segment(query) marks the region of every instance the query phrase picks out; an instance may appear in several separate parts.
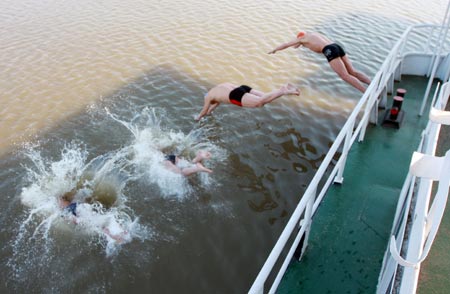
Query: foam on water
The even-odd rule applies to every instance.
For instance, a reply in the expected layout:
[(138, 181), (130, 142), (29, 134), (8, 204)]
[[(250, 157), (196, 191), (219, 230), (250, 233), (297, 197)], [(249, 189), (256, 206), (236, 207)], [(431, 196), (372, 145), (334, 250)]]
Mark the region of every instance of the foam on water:
[[(332, 142), (361, 94), (339, 78), (322, 56), (305, 49), (284, 51), (271, 56), (266, 53), (302, 30), (318, 31), (343, 44), (355, 67), (372, 78), (406, 26), (423, 22), (439, 23), (443, 16), (447, 1), (357, 1), (353, 0), (285, 1), (152, 1), (144, 0), (122, 1), (54, 1), (2, 0), (0, 4), (0, 31), (2, 38), (0, 53), (1, 125), (0, 154), (7, 154), (22, 142), (36, 138), (50, 143), (27, 149), (27, 161), (20, 156), (2, 156), (1, 180), (2, 208), (2, 267), (8, 260), (10, 268), (2, 270), (0, 292), (73, 292), (74, 286), (81, 292), (129, 292), (212, 293), (220, 289), (224, 293), (244, 293), (259, 267), (253, 266), (264, 259)], [(249, 110), (223, 106), (211, 117), (195, 125), (192, 118), (201, 110), (202, 94), (214, 85), (226, 81), (244, 83), (267, 92), (289, 81), (301, 88), (302, 96), (282, 98), (262, 109)], [(204, 164), (215, 172), (211, 175), (203, 173), (187, 178), (167, 171), (161, 163), (165, 153), (173, 153), (191, 160), (199, 149), (209, 149), (214, 156)], [(72, 192), (82, 200), (94, 194), (95, 201), (79, 205), (79, 222), (76, 226), (60, 209), (57, 197)], [(118, 233), (125, 226), (131, 235), (121, 245), (115, 244), (101, 228), (108, 222), (110, 233)], [(58, 142), (82, 141), (86, 146), (68, 145), (62, 152)], [(105, 116), (103, 108), (106, 104), (115, 116)], [(85, 114), (86, 105), (101, 105)], [(419, 46), (424, 38), (420, 36), (413, 41)], [(214, 131), (196, 127), (200, 125), (210, 126)]]
[[(146, 239), (151, 237), (150, 231), (138, 223), (138, 218), (133, 216), (132, 210), (126, 205), (126, 196), (121, 192), (131, 176), (126, 170), (127, 160), (127, 153), (125, 149), (99, 156), (88, 162), (88, 152), (76, 144), (72, 144), (65, 147), (59, 160), (53, 161), (42, 156), (35, 147), (26, 151), (26, 155), (33, 164), (25, 167), (30, 184), (22, 189), (21, 202), (30, 209), (27, 218), (21, 225), (16, 243), (14, 247), (19, 249), (21, 241), (30, 236), (48, 241), (52, 229), (57, 230), (68, 225), (76, 224), (77, 229), (73, 233), (80, 233), (91, 238), (104, 246), (106, 254), (110, 256), (114, 253), (124, 244), (130, 242), (133, 238)], [(61, 207), (60, 201), (61, 197), (69, 194), (73, 201), (78, 203), (76, 210), (76, 218)], [(111, 236), (119, 236), (121, 240), (111, 238)]]
[[(116, 256), (124, 245), (136, 239), (143, 241), (154, 238), (157, 234), (149, 224), (140, 224), (138, 217), (127, 203), (127, 197), (123, 192), (127, 184), (137, 181), (146, 185), (156, 185), (160, 192), (151, 197), (168, 197), (180, 201), (195, 192), (194, 184), (190, 179), (167, 169), (163, 164), (165, 154), (176, 154), (186, 159), (180, 160), (180, 165), (190, 166), (189, 160), (194, 157), (197, 151), (207, 149), (215, 157), (204, 164), (212, 169), (215, 161), (224, 159), (226, 153), (208, 140), (205, 136), (207, 129), (199, 128), (186, 134), (163, 127), (162, 122), (163, 113), (158, 113), (156, 109), (146, 108), (128, 121), (108, 112), (109, 117), (124, 126), (131, 132), (130, 142), (121, 148), (89, 159), (90, 155), (86, 149), (75, 143), (67, 144), (56, 159), (47, 157), (39, 146), (29, 146), (23, 149), (28, 162), (24, 166), (26, 173), (26, 183), (20, 194), (20, 201), (27, 209), (25, 219), (21, 221), (17, 235), (12, 245), (13, 255), (8, 263), (13, 269), (17, 280), (24, 278), (30, 270), (34, 271), (36, 265), (44, 263), (49, 264), (58, 256), (57, 251), (62, 242), (75, 238), (89, 247), (101, 245), (107, 256)], [(199, 185), (211, 188), (216, 182), (205, 172), (189, 178), (198, 179)], [(63, 208), (61, 201), (63, 197), (77, 203), (75, 218), (69, 210)]]
[[(169, 129), (162, 124), (162, 118), (164, 115), (164, 111), (157, 112), (156, 108), (145, 108), (129, 122), (120, 119), (108, 112), (112, 118), (127, 128), (133, 134), (133, 140), (130, 144), (131, 154), (130, 162), (134, 165), (136, 174), (142, 180), (150, 184), (157, 185), (162, 196), (167, 197), (174, 196), (181, 200), (192, 193), (193, 189), (188, 178), (180, 174), (172, 172), (165, 167), (164, 162), (165, 155), (170, 154), (174, 154), (180, 157), (180, 161), (178, 165), (181, 167), (187, 167), (191, 165), (190, 161), (199, 150), (207, 150), (211, 152), (214, 158), (205, 163), (211, 169), (218, 160), (222, 160), (225, 156), (225, 152), (220, 148), (216, 146), (207, 139), (206, 135), (208, 128), (198, 128), (191, 131), (186, 135), (182, 132)], [(210, 187), (214, 185), (214, 181), (207, 173), (200, 173), (197, 178), (199, 179), (202, 186)]]

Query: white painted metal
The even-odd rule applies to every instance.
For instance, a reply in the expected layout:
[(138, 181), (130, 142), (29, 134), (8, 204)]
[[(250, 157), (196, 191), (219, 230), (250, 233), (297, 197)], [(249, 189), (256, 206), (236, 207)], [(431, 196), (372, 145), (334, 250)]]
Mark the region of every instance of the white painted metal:
[(353, 132), (353, 125), (350, 125), (347, 130), (347, 134), (346, 134), (344, 143), (343, 150), (339, 166), (340, 167), (338, 171), (337, 175), (334, 181), (336, 183), (342, 184), (343, 182), (343, 174), (346, 162), (347, 156), (352, 144), (351, 140)]
[[(419, 153), (414, 153), (411, 166), (411, 172), (417, 176), (429, 178), (431, 180), (439, 180), (439, 186), (429, 211), (425, 211), (424, 217), (417, 217), (413, 222), (421, 222), (418, 231), (413, 224), (411, 236), (408, 246), (407, 259), (401, 257), (395, 244), (395, 237), (391, 236), (391, 242), (390, 251), (394, 259), (400, 264), (405, 267), (399, 293), (415, 293), (417, 286), (418, 276), (420, 269), (420, 265), (428, 255), (435, 238), (445, 210), (448, 196), (448, 190), (450, 182), (450, 151), (447, 151), (446, 156), (441, 158)], [(430, 200), (431, 192), (426, 197)], [(419, 236), (414, 236), (413, 234), (418, 234)], [(419, 246), (419, 250), (415, 249)], [(422, 195), (417, 196), (422, 197)]]
[[(308, 231), (314, 214), (329, 187), (336, 177), (338, 181), (343, 179), (342, 172), (344, 170), (347, 154), (356, 138), (361, 142), (364, 138), (365, 130), (369, 122), (374, 107), (378, 107), (378, 102), (383, 93), (385, 93), (389, 83), (394, 75), (399, 69), (409, 36), (413, 29), (431, 29), (436, 26), (427, 25), (411, 26), (404, 32), (395, 45), (368, 87), (366, 91), (357, 104), (339, 133), (305, 192), (274, 247), (268, 257), (249, 291), (252, 294), (260, 294), (264, 293), (265, 284), (268, 277), (272, 271), (282, 252), (289, 248), (285, 259), (282, 266), (278, 271), (277, 277), (270, 288), (270, 293), (275, 292), (288, 265), (292, 258), (296, 248), (304, 234)], [(325, 173), (335, 157), (340, 147), (343, 147), (343, 151), (336, 164), (329, 176), (326, 180), (324, 185), (320, 188), (318, 183), (323, 182)], [(313, 203), (312, 213), (306, 213), (305, 210), (309, 203)], [(293, 243), (287, 244), (293, 233), (297, 234)], [(302, 252), (307, 246), (307, 240), (304, 241)], [(358, 123), (357, 119), (361, 112), (362, 116)], [(300, 222), (300, 218), (305, 214), (305, 218)], [(316, 191), (320, 191), (318, 197)], [(301, 229), (297, 230), (299, 224)]]
[[(396, 243), (397, 248), (401, 248), (404, 240), (408, 217), (408, 211), (409, 213), (414, 188), (415, 180), (411, 174), (409, 173), (401, 191), (395, 216), (393, 224), (395, 224), (392, 229), (391, 235), (397, 236)], [(377, 293), (388, 293), (392, 292), (394, 279), (393, 279), (396, 275), (398, 262), (390, 256), (390, 252), (388, 249), (385, 253), (377, 287)]]
[[(435, 154), (440, 128), (440, 121), (437, 124), (432, 115), (430, 115), (430, 120), (422, 135), (422, 139), (418, 148), (419, 152), (430, 155), (422, 155), (426, 160), (428, 173), (423, 172), (424, 166), (421, 167), (415, 164), (417, 160), (417, 154), (413, 159), (413, 163), (402, 190), (393, 225), (389, 247), (385, 254), (377, 288), (377, 293), (392, 293), (394, 280), (398, 280), (397, 293), (412, 293), (416, 292), (421, 263), (428, 254), (437, 232), (445, 207), (448, 195), (448, 189), (450, 174), (450, 151), (446, 153), (445, 161), (441, 158), (439, 163), (436, 163), (434, 158), (430, 159), (430, 156)], [(437, 90), (432, 102), (432, 108), (442, 111), (447, 103), (450, 92), (450, 83), (445, 83), (439, 91), (439, 96), (435, 104)], [(430, 210), (429, 204), (432, 197), (431, 188), (432, 180), (440, 180), (440, 185)], [(408, 237), (408, 243), (403, 245), (405, 231), (408, 215), (413, 221)], [(410, 212), (412, 197), (404, 195), (412, 195), (417, 184), (416, 202), (413, 212)], [(404, 266), (402, 276), (396, 277), (397, 266)], [(404, 246), (406, 253), (406, 258), (401, 257), (400, 249)], [(426, 177), (429, 179), (419, 179), (415, 177)]]
[[(395, 241), (396, 248), (402, 248), (405, 237), (405, 233), (413, 195), (416, 179), (411, 173), (408, 173), (400, 195), (391, 232), (391, 236), (396, 236)], [(393, 243), (391, 243), (390, 246), (384, 255), (382, 267), (377, 288), (377, 293), (392, 293), (395, 287), (394, 283), (398, 268), (399, 261), (396, 260), (391, 254)], [(433, 124), (429, 123), (422, 133), (422, 139), (417, 149), (418, 150), (427, 150), (428, 146), (435, 146), (436, 142), (433, 138), (437, 136), (438, 131)], [(440, 93), (439, 98), (440, 101), (445, 100), (445, 103), (438, 103), (435, 105), (446, 105), (447, 99), (443, 99), (444, 95), (448, 96), (450, 88), (448, 85), (444, 85), (439, 92), (439, 83), (438, 85), (432, 101), (432, 106), (436, 100), (437, 93)], [(408, 279), (404, 279), (408, 281), (404, 283), (409, 283)], [(398, 253), (398, 250), (394, 251)]]
[(437, 108), (433, 107), (430, 112), (430, 120), (437, 123), (448, 125), (450, 125), (450, 112), (448, 111), (438, 110)]

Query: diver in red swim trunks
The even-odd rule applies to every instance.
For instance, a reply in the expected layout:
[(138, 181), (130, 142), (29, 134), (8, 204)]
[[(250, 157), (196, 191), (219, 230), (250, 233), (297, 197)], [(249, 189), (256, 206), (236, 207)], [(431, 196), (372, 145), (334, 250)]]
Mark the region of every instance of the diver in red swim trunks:
[(345, 81), (357, 89), (364, 93), (367, 87), (362, 83), (370, 84), (370, 79), (363, 73), (355, 70), (345, 52), (341, 46), (331, 41), (326, 37), (321, 34), (314, 32), (308, 32), (300, 31), (296, 38), (275, 48), (275, 49), (269, 52), (270, 55), (290, 47), (297, 48), (303, 46), (314, 52), (324, 54), (333, 70)]
[(205, 95), (203, 108), (200, 113), (196, 118), (196, 120), (200, 120), (203, 116), (208, 115), (221, 103), (228, 104), (234, 104), (238, 106), (254, 108), (257, 107), (261, 107), (284, 95), (300, 95), (300, 91), (289, 83), (276, 90), (266, 93), (251, 88), (251, 87), (244, 85), (239, 86), (229, 83), (225, 83), (217, 85), (213, 88)]

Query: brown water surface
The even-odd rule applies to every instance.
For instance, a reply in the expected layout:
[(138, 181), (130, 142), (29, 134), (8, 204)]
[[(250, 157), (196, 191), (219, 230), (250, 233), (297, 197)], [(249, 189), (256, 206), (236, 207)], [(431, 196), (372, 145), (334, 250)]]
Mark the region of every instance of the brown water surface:
[[(282, 1), (251, 0), (237, 1), (61, 0), (5, 0), (0, 3), (0, 178), (0, 189), (3, 200), (0, 205), (1, 279), (0, 293), (23, 292), (32, 288), (37, 292), (178, 293), (243, 293), (248, 289), (302, 194), (360, 95), (358, 91), (339, 79), (322, 56), (303, 49), (282, 51), (274, 55), (267, 54), (273, 47), (293, 37), (300, 29), (318, 31), (343, 44), (355, 67), (373, 76), (403, 30), (411, 24), (441, 21), (446, 1), (358, 1), (354, 0)], [(94, 173), (108, 175), (100, 179), (103, 195), (110, 191), (118, 198), (117, 209), (139, 224), (135, 237), (110, 255), (105, 253), (105, 242), (97, 236), (86, 235), (81, 228), (63, 226), (50, 217), (42, 197), (52, 199), (69, 189), (68, 174), (84, 171), (93, 166)], [(233, 106), (220, 106), (214, 114), (198, 123), (192, 119), (200, 111), (204, 93), (215, 84), (227, 81), (269, 91), (289, 81), (301, 88), (302, 96), (283, 97), (262, 109), (243, 109)], [(215, 157), (207, 163), (215, 172), (209, 176), (195, 176), (186, 181), (172, 178), (152, 166), (157, 147), (171, 147), (189, 157), (198, 148), (208, 147)]]

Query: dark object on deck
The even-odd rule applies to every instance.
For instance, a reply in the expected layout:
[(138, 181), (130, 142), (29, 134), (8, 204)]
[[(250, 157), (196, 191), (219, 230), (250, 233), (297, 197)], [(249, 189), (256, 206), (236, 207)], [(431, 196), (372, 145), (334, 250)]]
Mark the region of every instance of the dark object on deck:
[(404, 98), (405, 93), (406, 95), (406, 90), (400, 88), (396, 91), (397, 95), (393, 97), (393, 103), (392, 108), (386, 110), (383, 120), (382, 126), (397, 128), (400, 128), (401, 125), (405, 114), (404, 111), (401, 110)]
[(403, 110), (398, 111), (397, 109), (393, 108), (386, 110), (383, 121), (382, 126), (387, 127), (391, 127), (399, 129), (403, 121), (405, 113)]
[(402, 98), (404, 97), (398, 96), (394, 96), (393, 101), (392, 109), (395, 108), (399, 109), (397, 110), (400, 111), (401, 111), (402, 104), (404, 99)]
[(398, 88), (396, 91), (396, 96), (405, 97), (406, 92), (407, 92), (406, 90), (402, 88)]

